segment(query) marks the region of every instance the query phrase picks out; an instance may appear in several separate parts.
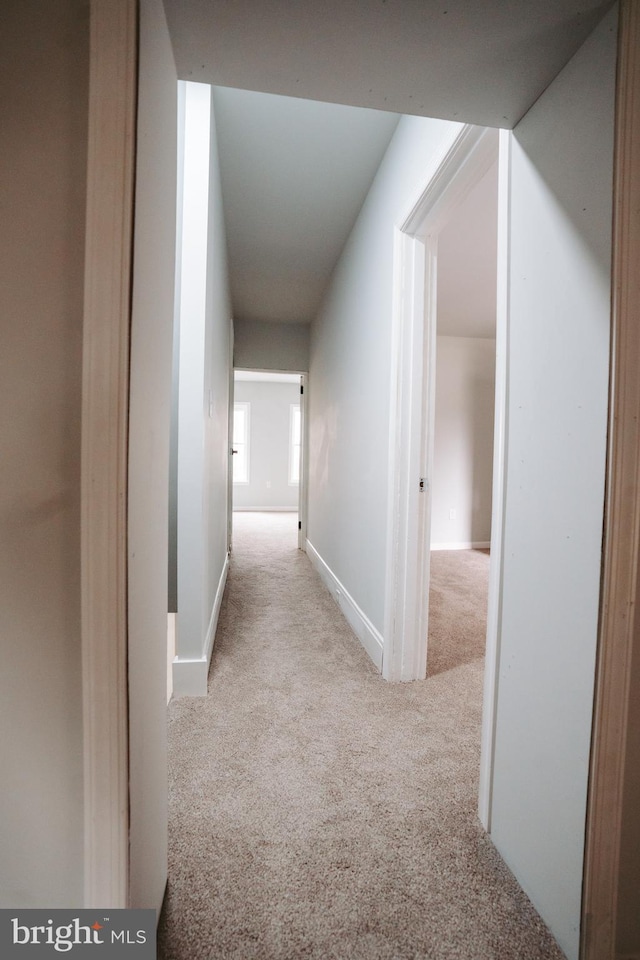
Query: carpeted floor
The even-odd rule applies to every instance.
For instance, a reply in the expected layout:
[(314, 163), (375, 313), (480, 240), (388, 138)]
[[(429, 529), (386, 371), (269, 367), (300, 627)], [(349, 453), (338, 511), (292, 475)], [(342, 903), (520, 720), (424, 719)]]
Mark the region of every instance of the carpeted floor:
[(484, 658), (489, 565), (489, 551), (463, 550), (459, 551), (432, 551), (431, 558), (429, 608), (428, 671), (429, 677)]
[[(233, 558), (214, 651), (207, 698), (172, 701), (169, 710), (170, 770), (170, 855), (168, 892), (159, 930), (160, 956), (164, 960), (535, 960), (563, 957), (552, 938), (481, 830), (476, 815), (482, 676), (482, 640), (465, 638), (460, 650), (448, 650), (444, 595), (453, 591), (457, 558), (433, 557), (432, 654), (435, 675), (421, 683), (391, 685), (383, 682), (303, 554), (296, 550), (295, 515), (236, 514)], [(443, 610), (435, 613), (436, 592)]]

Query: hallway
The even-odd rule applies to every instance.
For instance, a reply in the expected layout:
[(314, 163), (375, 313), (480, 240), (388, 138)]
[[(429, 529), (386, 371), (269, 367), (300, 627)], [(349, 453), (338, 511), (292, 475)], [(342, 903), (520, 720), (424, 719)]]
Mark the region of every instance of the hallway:
[(482, 661), (477, 659), (421, 683), (394, 685), (383, 683), (302, 552), (296, 549), (295, 514), (235, 514), (234, 553), (214, 651), (208, 698), (174, 700), (169, 708), (170, 792), (170, 842), (169, 887), (160, 929), (160, 955), (167, 960), (225, 960), (323, 958), (375, 960), (409, 958), (525, 959), (562, 957), (530, 905), (481, 832), (476, 817)]

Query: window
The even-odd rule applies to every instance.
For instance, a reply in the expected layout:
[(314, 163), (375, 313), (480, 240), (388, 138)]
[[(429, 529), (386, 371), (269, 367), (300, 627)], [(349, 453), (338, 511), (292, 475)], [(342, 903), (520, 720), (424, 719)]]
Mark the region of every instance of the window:
[(290, 431), (289, 454), (289, 485), (298, 485), (300, 481), (301, 436), (301, 409), (299, 404), (290, 404)]
[(233, 483), (249, 483), (249, 428), (250, 402), (235, 402), (234, 407), (232, 448), (235, 452), (232, 458), (233, 462)]

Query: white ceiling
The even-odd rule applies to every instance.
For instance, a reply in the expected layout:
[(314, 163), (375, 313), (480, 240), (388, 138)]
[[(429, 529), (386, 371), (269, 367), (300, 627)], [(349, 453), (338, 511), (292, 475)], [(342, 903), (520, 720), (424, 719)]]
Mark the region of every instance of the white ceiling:
[(181, 79), (404, 113), (452, 119), (488, 126), (514, 126), (565, 64), (610, 7), (614, 0), (322, 0), (164, 0), (178, 72)]
[(438, 239), (437, 266), (437, 331), (439, 335), (494, 338), (495, 332), (497, 275), (497, 161), (456, 209)]
[[(218, 130), (234, 316), (238, 319), (310, 322), (397, 122), (397, 114), (405, 113), (468, 121), (481, 125), (512, 127), (531, 106), (612, 5), (610, 0), (360, 0), (164, 0), (179, 77), (218, 85), (213, 97)], [(463, 281), (443, 258), (443, 310), (451, 329), (460, 329), (461, 299), (484, 305), (477, 315), (490, 316), (486, 285), (471, 273), (481, 273), (479, 252), (488, 250), (467, 225), (454, 243), (468, 246), (469, 271)]]
[(214, 88), (214, 101), (226, 225), (233, 310), (236, 319), (309, 323), (316, 313), (330, 274), (357, 216), (399, 119), (395, 114), (231, 89)]

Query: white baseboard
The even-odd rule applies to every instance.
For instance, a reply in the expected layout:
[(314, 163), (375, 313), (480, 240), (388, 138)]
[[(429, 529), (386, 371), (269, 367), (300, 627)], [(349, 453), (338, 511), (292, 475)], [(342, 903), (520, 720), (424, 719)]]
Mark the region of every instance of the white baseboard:
[(481, 549), (489, 549), (491, 545), (490, 541), (476, 541), (472, 542), (466, 541), (459, 541), (461, 542), (441, 543), (431, 543), (430, 547), (431, 551), (458, 550)]
[(176, 657), (173, 662), (173, 694), (174, 698), (189, 696), (206, 696), (208, 675), (213, 646), (229, 567), (229, 557), (227, 553), (220, 577), (205, 639), (204, 648), (204, 654), (201, 658), (187, 659)]
[(283, 512), (298, 513), (298, 505), (294, 506), (241, 506), (233, 508), (233, 512)]
[(210, 619), (206, 636), (205, 647), (205, 656), (207, 664), (207, 674), (211, 658), (219, 616), (221, 606), (227, 579), (230, 559), (227, 552), (225, 558), (218, 585)]
[(382, 670), (383, 638), (343, 585), (331, 570), (307, 538), (306, 543), (306, 552), (313, 565), (337, 602), (343, 614), (378, 670)]
[(198, 659), (189, 660), (181, 658), (176, 658), (173, 663), (173, 698), (179, 698), (189, 696), (203, 697), (207, 695), (207, 687), (208, 665), (206, 659), (203, 657)]

